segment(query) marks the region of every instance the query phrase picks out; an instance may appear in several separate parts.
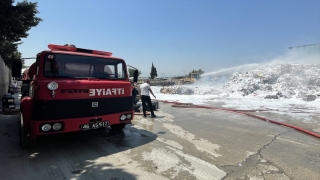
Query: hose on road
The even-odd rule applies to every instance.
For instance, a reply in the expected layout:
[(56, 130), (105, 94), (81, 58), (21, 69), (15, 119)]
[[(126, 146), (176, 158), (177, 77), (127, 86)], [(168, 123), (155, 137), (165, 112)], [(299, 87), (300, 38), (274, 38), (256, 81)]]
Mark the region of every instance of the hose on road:
[(259, 119), (264, 121), (269, 122), (280, 125), (288, 127), (302, 132), (315, 137), (318, 138), (320, 138), (320, 134), (316, 133), (294, 125), (282, 122), (281, 122), (267, 118), (266, 118), (256, 115), (255, 115), (248, 113), (244, 112), (249, 110), (237, 110), (224, 108), (220, 108), (209, 106), (199, 105), (195, 105), (191, 103), (182, 103), (174, 101), (158, 100), (160, 102), (166, 103), (170, 103), (172, 104), (171, 107), (188, 108), (202, 108), (206, 109), (219, 110), (226, 111), (239, 114), (242, 114)]

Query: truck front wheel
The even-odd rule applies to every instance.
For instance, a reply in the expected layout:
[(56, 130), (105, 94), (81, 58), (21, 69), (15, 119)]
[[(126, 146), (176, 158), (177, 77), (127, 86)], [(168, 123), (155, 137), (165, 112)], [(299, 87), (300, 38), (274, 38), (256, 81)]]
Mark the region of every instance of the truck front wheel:
[(20, 133), (20, 139), (21, 147), (23, 148), (27, 148), (32, 147), (36, 145), (36, 139), (31, 139), (33, 138), (28, 137), (29, 132), (24, 127), (23, 121), (23, 117), (21, 113)]
[(111, 129), (117, 131), (121, 130), (127, 125), (124, 123), (120, 123), (122, 124), (118, 124), (110, 125)]

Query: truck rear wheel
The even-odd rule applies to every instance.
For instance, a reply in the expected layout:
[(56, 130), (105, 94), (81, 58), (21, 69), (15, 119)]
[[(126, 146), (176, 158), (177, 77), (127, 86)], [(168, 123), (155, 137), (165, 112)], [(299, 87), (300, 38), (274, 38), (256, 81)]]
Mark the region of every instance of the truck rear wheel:
[(117, 131), (121, 130), (127, 125), (124, 123), (120, 123), (122, 124), (118, 124), (110, 125), (111, 129)]
[(24, 127), (23, 121), (23, 117), (21, 113), (20, 133), (20, 139), (21, 147), (23, 148), (27, 148), (32, 147), (36, 145), (36, 139), (32, 139), (29, 137), (28, 136), (29, 132)]

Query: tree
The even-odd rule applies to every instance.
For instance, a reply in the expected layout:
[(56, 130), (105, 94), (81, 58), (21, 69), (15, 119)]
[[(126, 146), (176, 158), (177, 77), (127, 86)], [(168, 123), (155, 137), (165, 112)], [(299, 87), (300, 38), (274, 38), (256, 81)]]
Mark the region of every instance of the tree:
[(11, 59), (15, 58), (13, 57), (14, 55), (17, 51), (17, 45), (19, 44), (15, 44), (11, 42), (7, 41), (0, 41), (0, 54), (2, 58), (5, 62), (10, 60)]
[(37, 12), (37, 2), (33, 3), (25, 1), (19, 2), (14, 6), (14, 0), (0, 0), (0, 25), (1, 23), (0, 30), (0, 54), (5, 61), (10, 61), (10, 59), (15, 59), (14, 54), (18, 53), (17, 46), (23, 42), (17, 43), (17, 42), (21, 41), (21, 38), (25, 38), (30, 34), (26, 33), (33, 27), (38, 25), (43, 19), (36, 17)]
[(190, 77), (191, 73), (199, 73), (200, 75), (205, 73), (206, 72), (201, 69), (197, 70), (192, 70), (189, 74)]
[(153, 79), (158, 76), (157, 73), (157, 71), (152, 62), (151, 72), (150, 75), (151, 79)]
[[(128, 69), (129, 77), (134, 77), (134, 71), (137, 69), (130, 68)], [(141, 73), (140, 69), (139, 71), (138, 69), (138, 78)]]

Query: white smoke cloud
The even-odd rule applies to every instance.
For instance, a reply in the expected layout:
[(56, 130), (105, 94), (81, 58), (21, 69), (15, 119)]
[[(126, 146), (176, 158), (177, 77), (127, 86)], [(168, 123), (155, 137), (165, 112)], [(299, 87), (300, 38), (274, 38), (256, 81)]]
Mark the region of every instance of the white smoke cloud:
[[(286, 53), (286, 54), (264, 62), (260, 63), (247, 64), (239, 66), (222, 69), (212, 72), (206, 73), (201, 76), (201, 80), (193, 85), (197, 86), (206, 85), (218, 87), (229, 81), (232, 76), (236, 73), (240, 73), (245, 74), (249, 72), (258, 72), (263, 74), (267, 69), (264, 68), (276, 66), (278, 64), (288, 64), (315, 65), (320, 65), (320, 44), (311, 46), (293, 48)], [(310, 65), (305, 67), (311, 67)], [(294, 75), (296, 74), (291, 74)]]

